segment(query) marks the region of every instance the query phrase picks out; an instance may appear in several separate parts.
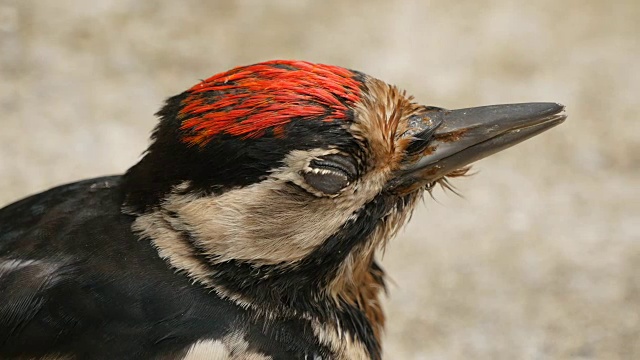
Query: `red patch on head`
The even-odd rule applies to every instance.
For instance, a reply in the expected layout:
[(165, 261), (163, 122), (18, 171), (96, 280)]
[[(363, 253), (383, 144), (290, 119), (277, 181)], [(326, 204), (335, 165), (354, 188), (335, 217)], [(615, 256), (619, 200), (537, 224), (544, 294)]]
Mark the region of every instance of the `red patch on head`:
[(348, 116), (348, 105), (359, 101), (361, 82), (354, 78), (354, 73), (341, 67), (297, 61), (283, 61), (279, 60), (235, 68), (227, 72), (215, 75), (191, 88), (179, 114), (182, 121), (181, 129), (189, 132), (182, 140), (192, 145), (204, 145), (214, 136), (222, 133), (245, 138), (257, 138), (263, 136), (267, 129), (272, 129), (275, 137), (284, 137), (284, 126), (296, 118), (308, 118), (321, 117), (325, 121), (345, 120)]

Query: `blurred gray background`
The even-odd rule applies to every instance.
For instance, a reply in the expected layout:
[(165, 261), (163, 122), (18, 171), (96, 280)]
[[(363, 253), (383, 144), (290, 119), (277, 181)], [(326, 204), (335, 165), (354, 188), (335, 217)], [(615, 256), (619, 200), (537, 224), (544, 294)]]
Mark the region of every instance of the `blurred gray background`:
[(420, 207), (409, 226), (389, 246), (382, 261), (392, 280), (386, 305), (389, 321), (384, 345), (387, 359), (640, 359), (640, 122), (638, 116), (640, 85), (640, 1), (555, 0), (533, 1), (485, 0), (463, 1), (162, 1), (0, 0), (0, 206), (64, 182), (123, 172), (138, 160), (156, 120), (153, 115), (166, 97), (182, 91), (201, 79), (235, 66), (279, 58), (292, 58), (339, 65), (360, 70), (406, 89), (422, 103), (450, 108), (527, 101), (557, 101), (566, 105), (569, 118), (565, 124), (512, 149), (475, 164), (476, 176), (453, 181), (464, 198), (438, 191)]

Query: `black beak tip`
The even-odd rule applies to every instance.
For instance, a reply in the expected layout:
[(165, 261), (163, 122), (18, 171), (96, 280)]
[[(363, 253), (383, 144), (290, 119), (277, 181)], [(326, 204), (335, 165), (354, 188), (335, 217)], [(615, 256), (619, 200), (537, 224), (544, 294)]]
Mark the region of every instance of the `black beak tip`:
[(554, 114), (558, 115), (558, 124), (562, 123), (567, 117), (566, 113), (565, 112), (566, 108), (564, 105), (557, 103), (551, 103), (554, 105), (552, 114)]
[(567, 118), (564, 105), (557, 103), (530, 103), (526, 104), (522, 104), (524, 108), (522, 112), (522, 117), (525, 119), (537, 120), (546, 125), (545, 128), (550, 128), (563, 122)]
[(550, 127), (557, 125), (565, 121), (567, 117), (565, 110), (565, 106), (561, 104), (557, 103), (531, 103), (532, 107), (536, 107), (539, 109), (532, 109), (533, 111), (524, 113), (533, 118), (548, 119), (544, 121), (549, 123)]
[(550, 103), (525, 103), (520, 105), (525, 111), (522, 113), (531, 115), (535, 114), (541, 117), (549, 115), (558, 114), (565, 110), (565, 106), (561, 104), (557, 103), (553, 103), (549, 102)]

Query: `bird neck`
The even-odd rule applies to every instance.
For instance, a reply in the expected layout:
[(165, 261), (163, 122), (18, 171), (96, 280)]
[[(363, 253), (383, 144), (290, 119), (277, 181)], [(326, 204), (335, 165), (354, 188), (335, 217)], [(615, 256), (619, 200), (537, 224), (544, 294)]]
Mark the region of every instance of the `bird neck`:
[[(381, 292), (385, 290), (384, 273), (373, 258), (380, 241), (371, 241), (373, 237), (389, 237), (389, 232), (376, 227), (362, 234), (368, 239), (350, 238), (332, 238), (307, 258), (295, 264), (255, 265), (245, 261), (233, 260), (217, 261), (215, 254), (208, 253), (202, 246), (202, 239), (192, 226), (179, 220), (179, 216), (162, 208), (137, 216), (132, 229), (143, 238), (149, 239), (160, 255), (173, 267), (183, 272), (197, 282), (213, 290), (221, 297), (229, 300), (263, 318), (290, 318), (301, 315), (317, 326), (319, 333), (337, 334), (335, 338), (340, 339), (340, 334), (348, 335), (371, 353), (379, 353), (380, 336), (384, 325), (384, 316), (379, 298)], [(379, 207), (362, 210), (368, 217), (364, 223), (373, 224), (385, 216), (386, 209), (371, 211)], [(362, 228), (361, 224), (352, 224), (358, 229)]]

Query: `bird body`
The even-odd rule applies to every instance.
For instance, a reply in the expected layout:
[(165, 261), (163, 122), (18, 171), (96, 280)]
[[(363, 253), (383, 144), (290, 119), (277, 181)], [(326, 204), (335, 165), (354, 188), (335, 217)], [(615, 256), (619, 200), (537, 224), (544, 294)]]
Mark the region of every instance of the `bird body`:
[(87, 180), (51, 189), (0, 209), (0, 358), (123, 359), (379, 359), (384, 318), (379, 298), (385, 288), (383, 272), (374, 256), (406, 221), (425, 190), (449, 176), (462, 175), (467, 164), (537, 134), (565, 119), (560, 104), (520, 104), (449, 111), (417, 104), (401, 90), (353, 70), (298, 61), (273, 61), (238, 68), (216, 75), (167, 100), (151, 144), (141, 161), (122, 175)]

